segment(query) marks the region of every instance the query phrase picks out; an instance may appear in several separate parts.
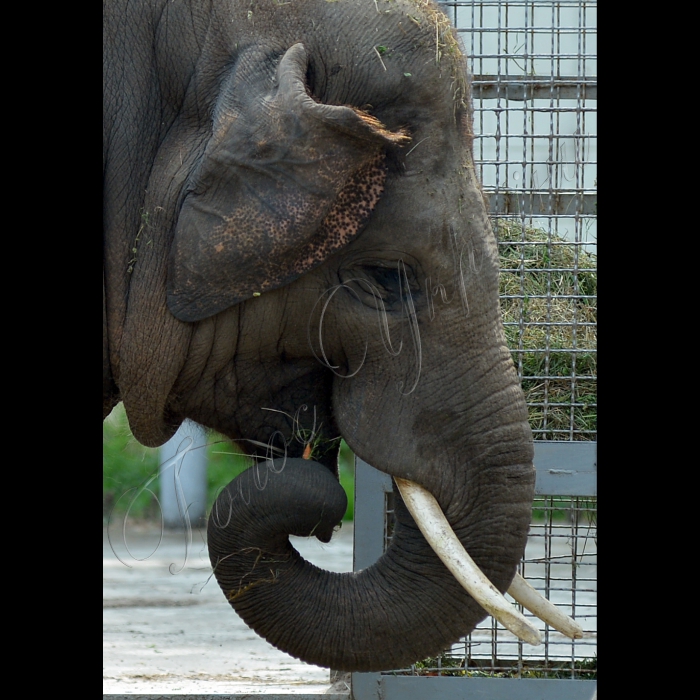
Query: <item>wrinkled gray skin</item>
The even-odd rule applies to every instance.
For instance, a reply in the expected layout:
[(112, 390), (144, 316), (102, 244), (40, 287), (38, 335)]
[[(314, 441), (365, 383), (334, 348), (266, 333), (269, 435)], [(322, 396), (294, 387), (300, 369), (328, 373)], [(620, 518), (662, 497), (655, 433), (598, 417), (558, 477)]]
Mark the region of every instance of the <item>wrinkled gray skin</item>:
[[(439, 652), (486, 616), (429, 549), (401, 502), (393, 543), (377, 565), (356, 574), (329, 574), (303, 562), (288, 543), (287, 534), (312, 534), (327, 542), (346, 507), (337, 479), (337, 438), (342, 435), (355, 453), (385, 473), (413, 480), (433, 493), (467, 550), (501, 592), (508, 588), (526, 543), (534, 481), (531, 440), (523, 397), (503, 336), (498, 301), (496, 246), (472, 164), (471, 128), (464, 62), (443, 16), (423, 0), (253, 1), (111, 0), (104, 7), (104, 415), (122, 399), (135, 437), (147, 446), (161, 445), (186, 417), (228, 435), (261, 459), (266, 451), (248, 440), (286, 448), (287, 460), (254, 467), (232, 483), (218, 501), (209, 525), (209, 545), (216, 576), (227, 598), (247, 623), (273, 644), (302, 660), (343, 670), (392, 669)], [(314, 428), (321, 445), (311, 460), (300, 460), (305, 435)]]

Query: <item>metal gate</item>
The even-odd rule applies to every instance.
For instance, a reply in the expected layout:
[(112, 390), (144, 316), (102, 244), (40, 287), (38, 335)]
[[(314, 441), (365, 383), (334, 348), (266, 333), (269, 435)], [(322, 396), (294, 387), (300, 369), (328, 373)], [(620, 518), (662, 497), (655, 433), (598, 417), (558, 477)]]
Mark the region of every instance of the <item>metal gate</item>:
[[(520, 572), (532, 585), (579, 621), (585, 638), (573, 642), (541, 623), (543, 647), (525, 646), (490, 617), (440, 657), (380, 674), (351, 674), (355, 700), (428, 698), (432, 700), (477, 697), (486, 699), (565, 698), (590, 700), (595, 683), (583, 682), (597, 677), (597, 619), (596, 360), (597, 294), (596, 1), (583, 0), (460, 0), (440, 3), (458, 30), (468, 58), (473, 85), (475, 163), (488, 200), (501, 258), (501, 301), (506, 335), (525, 391), (534, 438), (537, 484), (530, 538)], [(358, 460), (356, 466), (354, 570), (367, 567), (381, 555), (391, 534), (393, 492), (390, 478)]]

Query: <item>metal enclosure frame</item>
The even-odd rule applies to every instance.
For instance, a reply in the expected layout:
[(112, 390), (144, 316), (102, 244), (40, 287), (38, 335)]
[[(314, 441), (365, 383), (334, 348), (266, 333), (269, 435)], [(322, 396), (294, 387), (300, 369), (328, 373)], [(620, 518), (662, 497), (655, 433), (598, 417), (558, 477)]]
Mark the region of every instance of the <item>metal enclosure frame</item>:
[[(352, 673), (352, 696), (354, 700), (468, 700), (473, 697), (482, 700), (590, 700), (596, 685), (596, 681), (547, 678), (428, 677), (399, 675), (388, 673)], [(597, 498), (597, 442), (541, 442), (535, 444), (536, 496), (579, 496)], [(355, 502), (353, 570), (357, 571), (372, 565), (383, 553), (387, 540), (387, 494), (394, 493), (391, 477), (375, 469), (357, 457), (355, 463)]]

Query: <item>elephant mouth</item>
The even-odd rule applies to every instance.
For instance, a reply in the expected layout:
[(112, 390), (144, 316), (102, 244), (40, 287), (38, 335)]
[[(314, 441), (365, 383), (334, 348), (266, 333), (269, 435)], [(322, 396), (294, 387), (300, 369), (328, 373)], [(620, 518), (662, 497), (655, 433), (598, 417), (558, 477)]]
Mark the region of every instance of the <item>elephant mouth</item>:
[[(425, 489), (411, 481), (394, 477), (395, 482), (408, 509), (429, 545), (464, 589), (490, 614), (520, 639), (532, 645), (541, 645), (540, 634), (533, 624), (511, 605), (478, 567), (464, 548), (449, 524), (436, 499)], [(583, 634), (581, 627), (528, 584), (517, 572), (508, 591), (513, 598), (540, 619), (571, 639), (581, 638)]]

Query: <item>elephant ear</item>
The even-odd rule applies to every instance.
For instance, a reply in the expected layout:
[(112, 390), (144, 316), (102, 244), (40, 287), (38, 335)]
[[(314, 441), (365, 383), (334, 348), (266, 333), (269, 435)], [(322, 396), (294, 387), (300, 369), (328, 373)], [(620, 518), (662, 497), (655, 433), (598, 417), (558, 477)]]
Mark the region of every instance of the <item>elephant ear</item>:
[(288, 49), (276, 67), (267, 73), (245, 71), (251, 60), (236, 71), (223, 91), (215, 114), (214, 131), (197, 172), (184, 199), (175, 232), (168, 273), (168, 307), (180, 321), (199, 321), (255, 295), (283, 286), (319, 264), (360, 234), (382, 192), (386, 175), (385, 154), (388, 147), (409, 140), (403, 132), (391, 133), (376, 119), (352, 107), (319, 104), (310, 97), (305, 86), (307, 59), (304, 47), (299, 43)]

